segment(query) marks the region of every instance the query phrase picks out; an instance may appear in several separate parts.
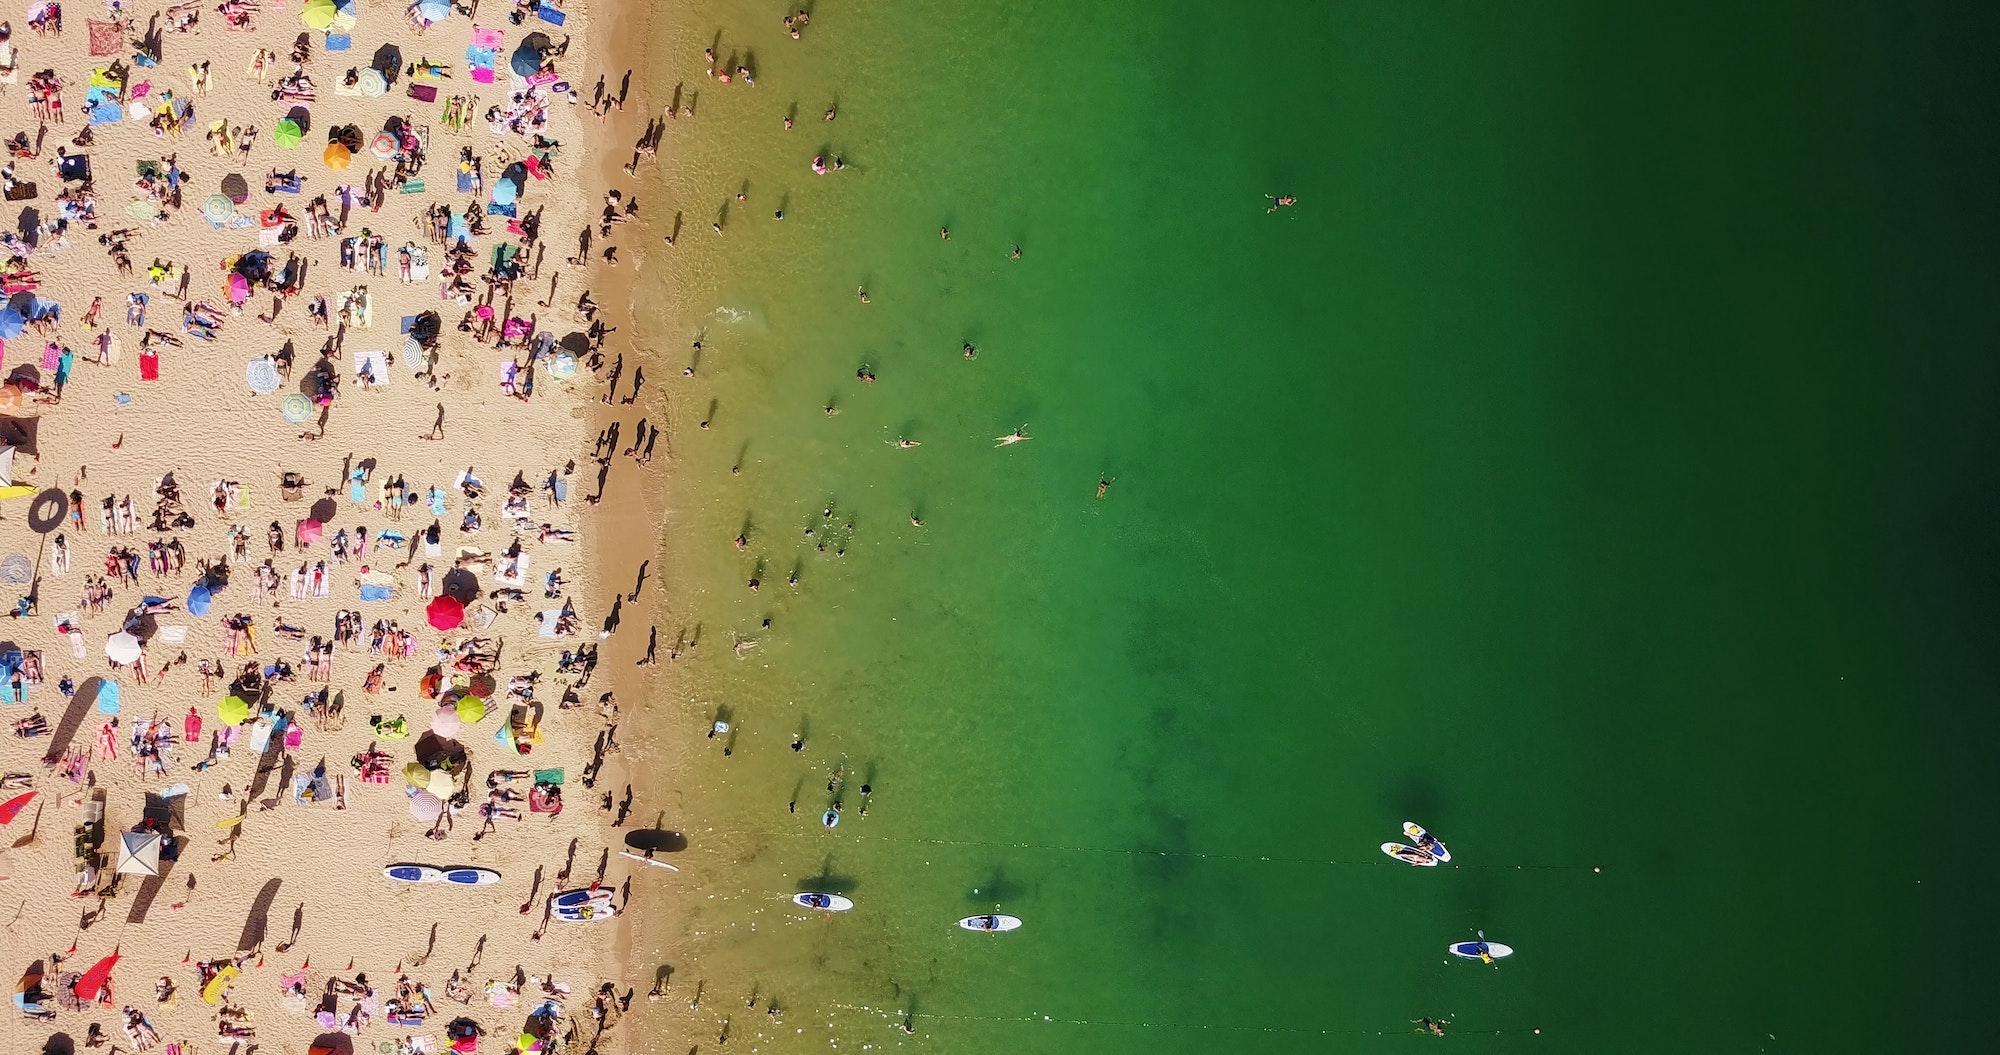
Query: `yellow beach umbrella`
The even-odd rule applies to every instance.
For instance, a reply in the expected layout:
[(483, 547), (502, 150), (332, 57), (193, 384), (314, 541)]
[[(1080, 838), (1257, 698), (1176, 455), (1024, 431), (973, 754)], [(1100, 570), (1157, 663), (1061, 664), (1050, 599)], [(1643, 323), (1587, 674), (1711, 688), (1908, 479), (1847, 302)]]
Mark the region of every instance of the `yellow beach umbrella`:
[(460, 696), (455, 705), (457, 714), (462, 721), (469, 723), (476, 723), (482, 720), (487, 714), (487, 706), (484, 700), (475, 696)]
[(309, 30), (324, 30), (334, 23), (337, 12), (334, 0), (306, 0), (301, 15), (302, 22)]
[(456, 781), (450, 773), (440, 770), (431, 772), (426, 790), (442, 799), (448, 799), (456, 793)]
[(418, 762), (413, 761), (403, 766), (403, 774), (408, 784), (418, 788), (427, 788), (430, 782), (431, 771)]
[(323, 154), (323, 161), (331, 169), (339, 170), (348, 168), (351, 164), (352, 152), (343, 144), (336, 142), (328, 145)]
[(218, 719), (226, 725), (237, 725), (247, 720), (250, 710), (249, 703), (240, 696), (232, 695), (219, 702), (217, 711)]

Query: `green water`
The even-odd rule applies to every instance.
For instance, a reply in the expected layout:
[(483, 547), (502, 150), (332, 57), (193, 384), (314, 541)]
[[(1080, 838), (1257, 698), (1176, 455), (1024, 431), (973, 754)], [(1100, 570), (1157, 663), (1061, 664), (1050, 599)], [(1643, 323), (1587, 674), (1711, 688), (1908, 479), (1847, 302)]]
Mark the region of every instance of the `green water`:
[[(1969, 5), (1761, 5), (1721, 14), (1584, 3), (1331, 5), (825, 3), (796, 43), (767, 5), (702, 0), (661, 30), (674, 50), (654, 77), (698, 89), (697, 116), (668, 135), (669, 187), (646, 192), (684, 211), (676, 286), (641, 306), (663, 314), (673, 462), (664, 588), (701, 644), (668, 675), (652, 728), (688, 755), (663, 806), (693, 840), (667, 910), (674, 1014), (656, 1050), (710, 1049), (726, 1015), (732, 1051), (1317, 1052), (1419, 1044), (1407, 1021), (1431, 1014), (1490, 1051), (1903, 1050), (1984, 996), (1995, 913), (1975, 878), (1990, 868), (1995, 532), (1995, 15)], [(1413, 871), (1376, 852), (1411, 817), (1451, 843), (1455, 867)], [(1499, 970), (1445, 960), (1443, 946), (1480, 928), (1520, 951)], [(720, 29), (722, 55), (754, 54), (755, 89), (704, 80), (699, 51)], [(828, 922), (782, 903), (801, 883), (849, 891), (861, 908)], [(964, 935), (951, 921), (996, 907), (1028, 920), (1017, 935)], [(834, 765), (849, 777), (841, 826), (819, 827)], [(731, 756), (700, 736), (720, 706), (738, 731)], [(744, 1006), (752, 985), (787, 1009), (779, 1021)], [(675, 378), (697, 333), (706, 344), (695, 379)], [(807, 162), (824, 150), (850, 167), (816, 178)], [(1032, 442), (994, 447), (1023, 422)]]

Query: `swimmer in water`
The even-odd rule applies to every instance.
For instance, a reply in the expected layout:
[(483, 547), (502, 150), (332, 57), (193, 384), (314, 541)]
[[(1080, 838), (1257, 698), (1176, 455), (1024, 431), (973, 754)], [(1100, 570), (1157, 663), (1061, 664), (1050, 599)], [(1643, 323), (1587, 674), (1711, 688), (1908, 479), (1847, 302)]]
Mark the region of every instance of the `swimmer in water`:
[(968, 360), (975, 359), (977, 355), (977, 348), (969, 341), (962, 344), (962, 350), (963, 358)]
[(864, 287), (857, 287), (857, 295), (861, 303), (865, 304), (869, 303), (869, 297)]
[(865, 363), (857, 370), (856, 377), (865, 384), (874, 384), (876, 380), (876, 376)]
[(940, 231), (940, 238), (944, 241), (949, 241), (950, 237), (948, 226), (941, 226)]
[(924, 526), (924, 522), (918, 514), (914, 513), (910, 516), (911, 526), (920, 528)]
[(1280, 196), (1267, 194), (1266, 197), (1274, 203), (1267, 209), (1267, 213), (1276, 212), (1279, 208), (1295, 206), (1297, 202), (1297, 197), (1289, 195)]
[(1098, 486), (1096, 494), (1096, 498), (1100, 500), (1106, 497), (1109, 488), (1114, 481), (1110, 478), (1105, 477), (1101, 477)]
[(996, 438), (996, 447), (1003, 447), (1028, 440), (1032, 438), (1025, 434), (1025, 424), (1012, 433)]
[(920, 446), (920, 442), (904, 438), (899, 438), (892, 443), (900, 449), (912, 449)]
[(1010, 259), (1020, 261), (1022, 254), (1021, 247), (1017, 244), (1012, 244), (1010, 255)]

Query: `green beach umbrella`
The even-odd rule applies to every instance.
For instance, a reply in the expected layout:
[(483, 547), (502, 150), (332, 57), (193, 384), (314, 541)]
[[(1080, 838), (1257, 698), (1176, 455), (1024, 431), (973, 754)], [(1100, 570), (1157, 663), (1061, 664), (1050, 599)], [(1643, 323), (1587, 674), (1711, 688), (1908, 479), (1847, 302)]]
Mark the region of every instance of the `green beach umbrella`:
[(273, 137), (276, 144), (282, 148), (291, 148), (297, 146), (302, 138), (302, 131), (296, 121), (288, 118), (278, 121), (274, 129)]
[(487, 712), (487, 706), (484, 700), (475, 696), (462, 696), (457, 701), (455, 706), (458, 715), (462, 721), (469, 723), (477, 723), (485, 717)]

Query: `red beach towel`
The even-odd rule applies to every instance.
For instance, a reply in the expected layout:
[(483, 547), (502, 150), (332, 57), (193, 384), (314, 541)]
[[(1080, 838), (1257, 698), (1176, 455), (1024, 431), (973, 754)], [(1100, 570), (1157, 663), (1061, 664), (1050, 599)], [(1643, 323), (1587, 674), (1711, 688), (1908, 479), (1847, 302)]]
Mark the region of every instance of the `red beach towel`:
[(141, 353), (139, 357), (140, 375), (142, 380), (155, 381), (159, 380), (159, 353), (148, 350)]

